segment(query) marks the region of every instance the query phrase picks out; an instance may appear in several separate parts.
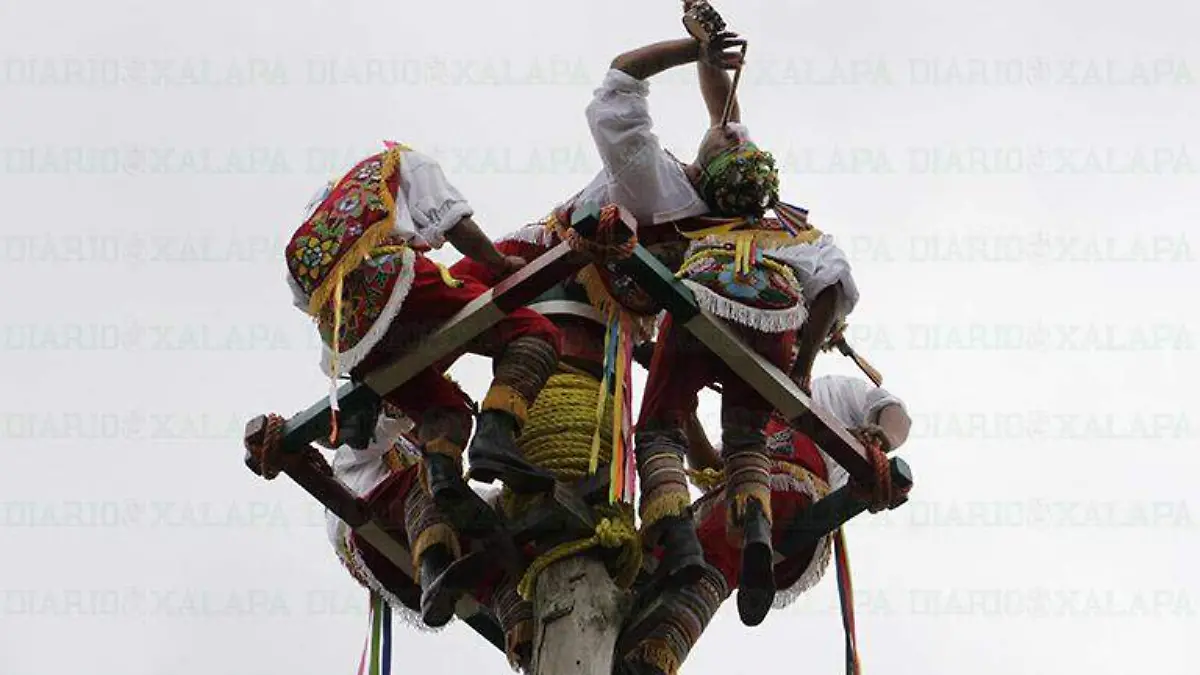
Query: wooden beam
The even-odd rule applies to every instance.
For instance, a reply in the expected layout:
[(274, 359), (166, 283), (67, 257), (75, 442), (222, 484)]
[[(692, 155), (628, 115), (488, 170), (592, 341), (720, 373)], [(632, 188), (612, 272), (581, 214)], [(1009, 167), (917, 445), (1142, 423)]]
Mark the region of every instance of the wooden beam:
[(844, 468), (859, 484), (870, 485), (874, 483), (874, 474), (863, 447), (836, 418), (816, 404), (785, 374), (747, 346), (724, 321), (701, 308), (690, 289), (678, 279), (640, 244), (631, 257), (620, 264), (620, 270), (629, 275), (649, 294), (662, 304), (671, 314), (674, 322), (686, 329), (736, 372), (799, 430), (807, 434)]
[[(388, 534), (379, 515), (373, 512), (370, 506), (333, 475), (316, 448), (308, 445), (308, 453), (294, 453), (283, 456), (280, 469), (298, 485), (330, 510), (411, 579), (415, 578), (412, 567), (411, 554), (406, 544)], [(463, 595), (455, 609), (456, 615), (504, 653), (505, 647), (503, 632), (495, 622), (484, 609), (471, 597)], [(265, 415), (247, 423), (244, 440), (248, 454), (246, 463), (254, 471), (258, 472), (250, 455), (250, 447), (261, 443), (266, 430)]]
[[(391, 363), (367, 375), (362, 383), (349, 383), (339, 388), (337, 395), (339, 407), (344, 414), (349, 414), (373, 404), (402, 385), (422, 370), (463, 349), (471, 340), (497, 323), (513, 310), (526, 304), (590, 262), (589, 257), (574, 251), (565, 243), (561, 243), (470, 303), (423, 341), (421, 349), (401, 356)], [(286, 453), (304, 452), (311, 442), (328, 435), (330, 430), (330, 405), (326, 398), (288, 420), (284, 428), (282, 451)]]
[[(776, 547), (777, 554), (785, 556), (795, 555), (806, 546), (841, 527), (847, 522), (867, 509), (868, 503), (854, 496), (851, 486), (847, 485), (831, 493), (795, 515), (785, 526), (783, 539)], [(912, 473), (906, 462), (900, 458), (892, 458), (890, 463), (893, 486), (900, 489), (910, 488), (913, 484)]]

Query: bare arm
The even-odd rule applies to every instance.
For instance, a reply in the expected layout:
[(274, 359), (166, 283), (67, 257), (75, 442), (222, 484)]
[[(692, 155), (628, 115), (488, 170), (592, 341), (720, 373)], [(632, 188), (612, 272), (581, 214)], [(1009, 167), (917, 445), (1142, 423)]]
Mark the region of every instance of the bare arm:
[(505, 272), (509, 271), (512, 266), (511, 259), (506, 257), (499, 252), (491, 241), (471, 217), (464, 217), (457, 224), (446, 232), (446, 240), (464, 255), (485, 265), (494, 270)]
[[(700, 87), (703, 98), (710, 117), (710, 125), (715, 126), (721, 122), (726, 101), (732, 88), (732, 78), (722, 69), (702, 59), (697, 61)], [(729, 122), (741, 123), (740, 106), (735, 96), (732, 107)]]
[(698, 60), (701, 55), (700, 43), (691, 37), (660, 42), (645, 46), (619, 55), (611, 63), (611, 68), (621, 71), (639, 80), (644, 80), (666, 70)]
[(688, 457), (689, 463), (694, 469), (701, 470), (709, 468), (719, 471), (723, 466), (723, 462), (715, 448), (711, 444), (697, 416), (694, 412), (688, 420), (685, 428), (685, 432), (688, 440)]

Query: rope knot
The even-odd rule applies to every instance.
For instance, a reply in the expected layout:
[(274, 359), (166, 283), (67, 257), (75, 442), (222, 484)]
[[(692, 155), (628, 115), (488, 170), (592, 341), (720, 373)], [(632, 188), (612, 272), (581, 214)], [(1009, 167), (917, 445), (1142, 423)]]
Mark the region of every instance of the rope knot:
[(274, 480), (282, 470), (282, 458), (281, 449), (282, 433), (285, 422), (283, 417), (273, 413), (265, 416), (265, 426), (261, 433), (261, 437), (257, 441), (245, 440), (247, 455), (247, 466), (267, 480)]
[(612, 549), (621, 547), (634, 540), (635, 536), (631, 528), (625, 523), (604, 518), (599, 521), (595, 529), (595, 535), (601, 547)]
[(890, 463), (885, 453), (892, 448), (890, 440), (878, 425), (866, 425), (849, 431), (864, 445), (875, 474), (874, 484), (869, 488), (856, 486), (855, 493), (867, 502), (869, 512), (874, 513), (893, 508), (901, 504), (909, 492), (909, 487), (898, 491), (892, 483)]

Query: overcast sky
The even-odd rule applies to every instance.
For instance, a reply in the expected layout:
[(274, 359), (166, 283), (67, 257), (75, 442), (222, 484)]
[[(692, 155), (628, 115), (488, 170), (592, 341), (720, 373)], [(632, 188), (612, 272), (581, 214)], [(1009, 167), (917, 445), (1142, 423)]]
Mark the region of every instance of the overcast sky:
[[(324, 395), (314, 329), (290, 303), (280, 254), (316, 186), (390, 137), (438, 157), (493, 236), (536, 218), (584, 185), (599, 167), (582, 112), (613, 55), (681, 32), (677, 1), (429, 2), (0, 0), (0, 279), (4, 283), (0, 544), (0, 675), (251, 675), (352, 672), (366, 628), (366, 596), (341, 568), (325, 538), (321, 508), (286, 478), (268, 484), (242, 468), (241, 430), (245, 419), (270, 410), (291, 415)], [(902, 452), (917, 476), (911, 503), (892, 514), (862, 517), (848, 528), (865, 672), (934, 675), (1195, 673), (1200, 616), (1195, 377), (1200, 333), (1196, 308), (1200, 61), (1194, 36), (1200, 9), (1188, 2), (829, 2), (745, 0), (721, 8), (751, 45), (741, 91), (745, 123), (784, 166), (783, 193), (847, 248), (862, 294), (850, 335), (913, 412), (914, 432)], [(742, 627), (730, 602), (686, 662), (688, 675), (753, 672), (840, 673), (842, 641), (832, 574), (809, 595), (754, 630)], [(436, 636), (397, 632), (396, 673), (507, 673), (503, 657), (463, 625)], [(652, 110), (665, 146), (690, 158), (706, 125), (692, 67), (652, 83)], [(486, 362), (467, 358), (453, 372), (477, 396), (487, 386)], [(855, 373), (844, 357), (824, 356), (818, 371)], [(706, 397), (702, 412), (715, 434), (717, 401)]]

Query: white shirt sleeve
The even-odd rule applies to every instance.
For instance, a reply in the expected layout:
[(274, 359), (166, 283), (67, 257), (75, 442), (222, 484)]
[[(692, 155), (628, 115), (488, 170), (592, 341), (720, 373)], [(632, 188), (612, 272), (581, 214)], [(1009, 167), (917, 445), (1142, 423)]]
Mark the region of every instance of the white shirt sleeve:
[(445, 233), (456, 225), (464, 218), (474, 215), (474, 211), (463, 195), (447, 179), (442, 169), (435, 159), (414, 151), (407, 151), (402, 155), (400, 188), (397, 197), (396, 232), (407, 239), (426, 244), (432, 248), (440, 248), (445, 242)]
[[(851, 428), (862, 426), (868, 423), (877, 423), (882, 410), (891, 405), (897, 405), (906, 410), (903, 401), (884, 389), (862, 379), (839, 375), (827, 375), (814, 379), (812, 384), (813, 402), (827, 410), (845, 426)], [(829, 475), (831, 488), (836, 489), (848, 483), (848, 473), (834, 460), (822, 451)]]
[(617, 69), (610, 69), (586, 109), (587, 121), (606, 173), (611, 199), (628, 209), (639, 223), (653, 223), (657, 212), (681, 211), (689, 208), (703, 212), (707, 210), (697, 194), (685, 181), (678, 163), (665, 152), (653, 131), (648, 102), (649, 84)]

